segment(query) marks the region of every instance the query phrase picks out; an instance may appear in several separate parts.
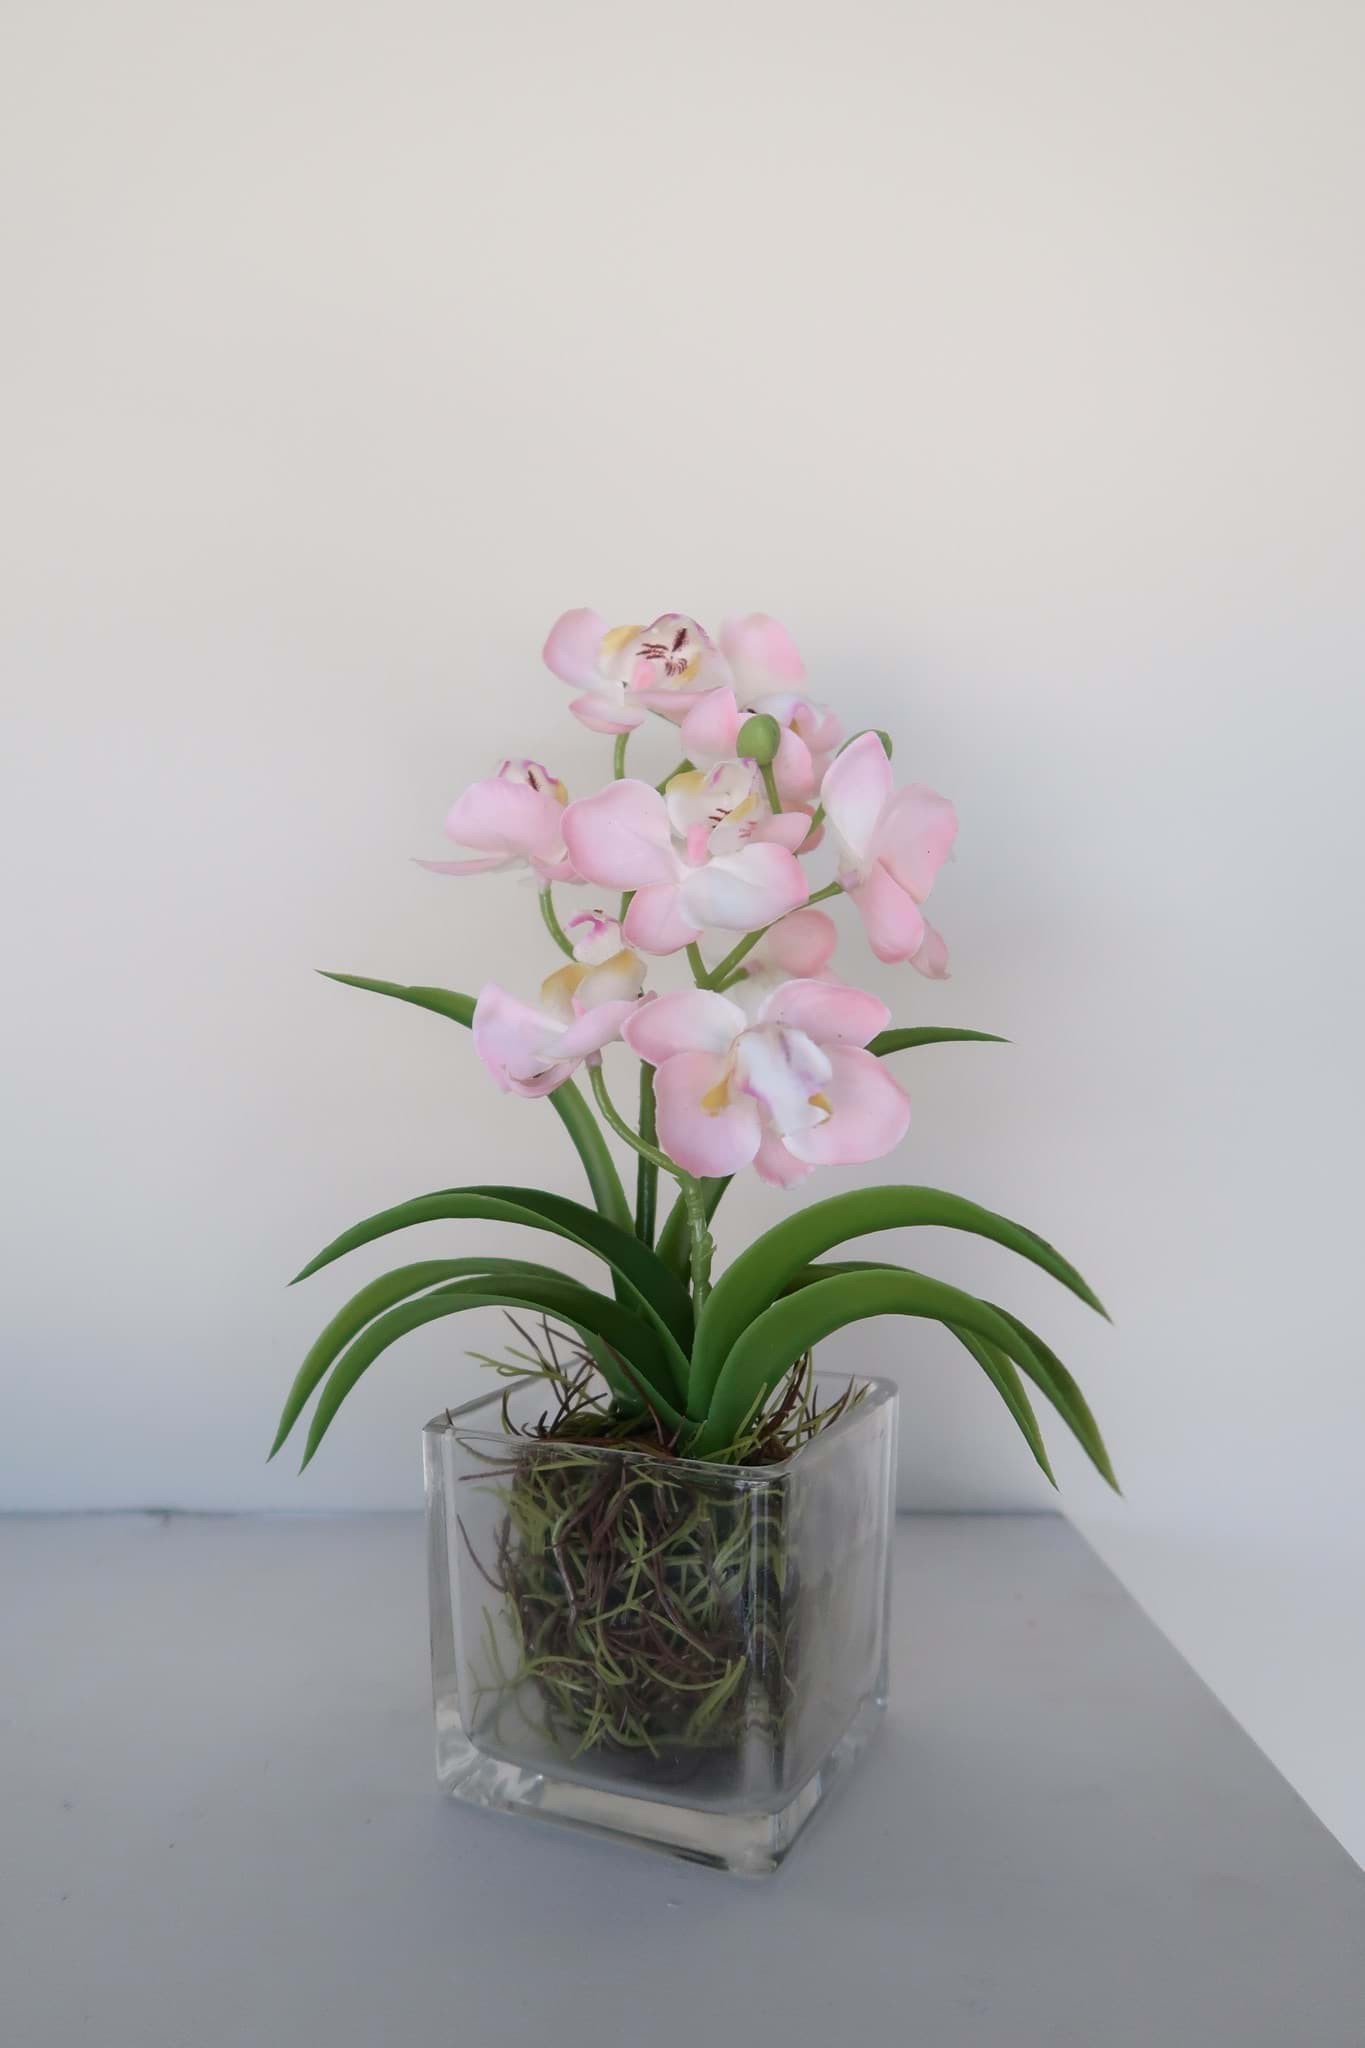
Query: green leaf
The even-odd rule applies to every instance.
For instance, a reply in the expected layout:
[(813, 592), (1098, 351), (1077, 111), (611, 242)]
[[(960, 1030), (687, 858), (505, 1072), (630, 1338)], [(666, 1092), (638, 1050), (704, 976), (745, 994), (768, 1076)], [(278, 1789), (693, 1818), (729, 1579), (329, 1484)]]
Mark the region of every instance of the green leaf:
[(293, 1285), (350, 1251), (400, 1229), (428, 1221), (470, 1219), (519, 1224), (548, 1231), (604, 1259), (618, 1277), (631, 1305), (658, 1339), (659, 1375), (651, 1380), (659, 1394), (676, 1401), (684, 1397), (689, 1367), (686, 1353), (660, 1309), (666, 1306), (672, 1314), (689, 1313), (681, 1285), (660, 1266), (657, 1255), (641, 1244), (630, 1230), (623, 1230), (584, 1205), (537, 1190), (479, 1186), (438, 1191), (382, 1211), (345, 1231), (304, 1266)]
[[(686, 1277), (690, 1268), (690, 1235), (685, 1201), (680, 1195), (675, 1201), (658, 1240), (657, 1251), (670, 1270), (680, 1277)], [(700, 1181), (708, 1223), (713, 1216), (733, 1176), (704, 1178)]]
[(1028, 1443), (1037, 1463), (1053, 1486), (1057, 1484), (1034, 1411), (1014, 1365), (1002, 1350), (962, 1326), (949, 1325), (951, 1332), (981, 1367), (994, 1384)]
[(685, 1365), (693, 1327), (692, 1307), (689, 1289), (671, 1272), (653, 1248), (642, 1243), (630, 1228), (624, 1229), (572, 1199), (541, 1190), (495, 1184), (480, 1184), (465, 1190), (532, 1209), (547, 1222), (575, 1237), (613, 1266), (651, 1316), (657, 1314), (677, 1342)]
[(640, 1383), (623, 1365), (640, 1369), (639, 1349), (654, 1333), (615, 1300), (566, 1279), (527, 1279), (523, 1285), (508, 1277), (458, 1280), (419, 1299), (398, 1305), (368, 1324), (334, 1366), (315, 1408), (301, 1469), (311, 1461), (345, 1397), (376, 1358), (398, 1338), (438, 1318), (476, 1307), (518, 1307), (557, 1318), (579, 1331), (618, 1397), (637, 1408), (651, 1407), (671, 1429), (682, 1425), (678, 1411), (652, 1387), (642, 1392)]
[(932, 1225), (967, 1231), (999, 1243), (1041, 1267), (1102, 1315), (1105, 1310), (1077, 1271), (1051, 1246), (1029, 1229), (960, 1197), (924, 1187), (885, 1186), (836, 1195), (800, 1210), (766, 1232), (733, 1262), (715, 1285), (696, 1327), (689, 1395), (689, 1413), (697, 1422), (707, 1415), (712, 1392), (732, 1347), (758, 1314), (781, 1293), (794, 1272), (838, 1243), (882, 1230), (909, 1226)]
[(973, 1042), (1010, 1043), (999, 1035), (964, 1029), (932, 1027), (892, 1028), (874, 1036), (866, 1048), (878, 1057), (901, 1050), (948, 1042)]
[(874, 1316), (895, 1314), (940, 1321), (956, 1332), (964, 1330), (994, 1346), (1026, 1369), (1027, 1342), (1006, 1318), (989, 1305), (949, 1285), (903, 1269), (889, 1267), (875, 1271), (857, 1271), (814, 1282), (772, 1303), (749, 1324), (729, 1351), (703, 1423), (689, 1449), (700, 1458), (730, 1441), (747, 1418), (755, 1412), (792, 1364), (821, 1339), (852, 1322)]
[(1038, 1336), (1009, 1311), (997, 1307), (996, 1311), (1012, 1327), (1027, 1349), (1016, 1352), (1022, 1369), (1031, 1377), (1073, 1434), (1098, 1471), (1115, 1492), (1121, 1492), (1108, 1452), (1095, 1419), (1077, 1383), (1058, 1357)]
[(393, 1270), (360, 1289), (328, 1323), (306, 1355), (288, 1394), (267, 1463), (282, 1448), (307, 1402), (338, 1355), (363, 1327), (386, 1309), (437, 1284), (476, 1273), (492, 1277), (503, 1273), (554, 1279), (562, 1278), (554, 1269), (521, 1260), (471, 1257), (413, 1262)]
[[(597, 1121), (573, 1081), (565, 1081), (546, 1098), (562, 1121), (582, 1161), (598, 1211), (626, 1229), (633, 1228), (633, 1219), (618, 1173)], [(322, 970), (323, 976), (350, 987), (384, 994), (444, 1016), (469, 1028), (476, 1001), (466, 994), (437, 987), (401, 984)]]

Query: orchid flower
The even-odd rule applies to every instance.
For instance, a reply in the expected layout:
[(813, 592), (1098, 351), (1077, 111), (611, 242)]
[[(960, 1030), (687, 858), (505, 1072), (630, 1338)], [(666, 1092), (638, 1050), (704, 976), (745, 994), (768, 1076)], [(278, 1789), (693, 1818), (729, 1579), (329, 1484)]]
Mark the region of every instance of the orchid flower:
[(764, 614), (755, 614), (723, 624), (719, 644), (734, 676), (734, 688), (719, 687), (698, 700), (684, 717), (681, 734), (685, 754), (692, 761), (708, 765), (736, 756), (738, 732), (748, 716), (757, 713), (773, 716), (783, 733), (773, 765), (778, 791), (784, 800), (797, 800), (814, 794), (843, 735), (836, 716), (794, 687), (803, 682), (806, 671), (786, 629)]
[(563, 842), (562, 822), (568, 797), (564, 784), (539, 762), (515, 758), (503, 760), (495, 776), (474, 783), (459, 796), (446, 819), (444, 829), (449, 838), (478, 850), (480, 857), (451, 861), (418, 861), (420, 866), (439, 874), (477, 874), (529, 865), (543, 883), (576, 879)]
[(859, 910), (873, 951), (882, 962), (906, 961), (931, 978), (947, 977), (947, 949), (940, 935), (924, 918), (921, 907), (952, 847), (958, 826), (952, 803), (920, 783), (893, 790), (891, 766), (879, 735), (868, 731), (848, 745), (825, 774), (820, 792), (827, 819), (840, 848), (839, 882)]
[(486, 984), (479, 994), (473, 1016), (472, 1033), (475, 1050), (502, 1090), (531, 1098), (548, 1094), (567, 1080), (584, 1059), (598, 1055), (604, 1046), (620, 1036), (622, 1025), (640, 1001), (646, 966), (637, 953), (621, 948), (597, 965), (571, 961), (542, 983), (540, 1008), (524, 1003), (494, 983)]
[(805, 1178), (816, 1164), (862, 1162), (883, 1156), (897, 1145), (908, 1127), (911, 1106), (905, 1092), (865, 1044), (889, 1022), (889, 1010), (875, 995), (808, 979), (788, 981), (768, 995), (752, 1021), (729, 997), (702, 990), (663, 996), (641, 1006), (624, 1021), (623, 1036), (633, 1051), (655, 1066), (658, 1139), (680, 1166), (696, 1176), (725, 1176), (752, 1162), (763, 1180), (786, 1188)]
[(770, 814), (752, 764), (732, 763), (707, 775), (689, 772), (672, 778), (665, 794), (629, 777), (611, 783), (598, 794), (571, 804), (564, 814), (565, 843), (577, 872), (601, 886), (635, 891), (622, 927), (627, 940), (650, 954), (669, 954), (692, 944), (707, 926), (749, 933), (805, 903), (810, 888), (792, 849), (804, 836), (808, 822), (802, 814)]
[(731, 681), (727, 661), (697, 622), (681, 614), (665, 614), (646, 627), (634, 624), (611, 627), (591, 608), (565, 612), (552, 628), (543, 648), (543, 659), (552, 672), (581, 692), (569, 709), (592, 730), (617, 735), (635, 730), (651, 708), (677, 723), (698, 697)]
[(752, 1017), (777, 986), (794, 977), (837, 984), (838, 977), (827, 971), (838, 941), (834, 921), (821, 909), (808, 907), (791, 912), (770, 927), (744, 962), (744, 975), (726, 993)]

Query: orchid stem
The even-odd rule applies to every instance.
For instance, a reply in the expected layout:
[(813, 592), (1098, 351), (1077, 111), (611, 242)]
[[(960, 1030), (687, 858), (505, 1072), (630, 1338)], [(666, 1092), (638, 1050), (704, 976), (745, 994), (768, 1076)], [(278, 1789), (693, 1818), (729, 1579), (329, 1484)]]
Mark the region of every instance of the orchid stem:
[(770, 807), (774, 816), (782, 814), (782, 806), (773, 768), (770, 763), (762, 763), (761, 774)]
[[(767, 926), (749, 934), (711, 970), (702, 986), (714, 991), (720, 988), (771, 927)], [(807, 898), (807, 907), (841, 893), (842, 885), (836, 880)]]
[(625, 774), (626, 751), (630, 735), (629, 731), (620, 733), (616, 738), (613, 755), (613, 779), (623, 779)]
[(690, 1267), (694, 1313), (699, 1313), (710, 1291), (710, 1271), (714, 1248), (707, 1215), (706, 1194), (700, 1182), (677, 1165), (667, 1154), (635, 1132), (617, 1110), (608, 1092), (601, 1063), (600, 1058), (588, 1064), (593, 1094), (604, 1119), (612, 1130), (646, 1162), (667, 1172), (678, 1182), (688, 1222), (690, 1241)]
[(687, 1175), (680, 1175), (682, 1197), (686, 1208), (690, 1239), (690, 1268), (694, 1319), (702, 1313), (710, 1290), (710, 1272), (714, 1246), (708, 1223), (704, 1191), (697, 1180)]
[(599, 1108), (609, 1127), (633, 1149), (641, 1158), (681, 1179), (686, 1178), (681, 1169), (655, 1145), (643, 1140), (620, 1114), (609, 1096), (599, 1056), (589, 1067), (592, 1090)]
[(697, 943), (693, 942), (686, 948), (686, 956), (697, 987), (703, 989), (710, 986), (707, 968)]
[[(636, 1212), (635, 1223), (636, 1237), (651, 1249), (654, 1243), (657, 1201), (658, 1167), (642, 1155), (637, 1158)], [(641, 1061), (639, 1096), (639, 1123), (641, 1140), (652, 1144), (656, 1137), (654, 1071), (648, 1062)]]
[(539, 897), (542, 916), (551, 936), (561, 951), (571, 958), (573, 957), (573, 945), (563, 930), (556, 913), (553, 901), (552, 888), (548, 884), (539, 891)]

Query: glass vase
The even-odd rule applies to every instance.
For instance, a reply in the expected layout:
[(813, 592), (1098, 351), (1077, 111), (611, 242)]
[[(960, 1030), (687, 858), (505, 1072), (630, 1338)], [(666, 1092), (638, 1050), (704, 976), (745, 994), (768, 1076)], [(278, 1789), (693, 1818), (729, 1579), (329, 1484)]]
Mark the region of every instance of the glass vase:
[(849, 1393), (842, 1415), (779, 1465), (729, 1465), (524, 1434), (548, 1406), (544, 1386), (525, 1381), (433, 1418), (424, 1435), (437, 1771), (442, 1786), (465, 1803), (588, 1829), (746, 1875), (771, 1872), (870, 1740), (884, 1706), (896, 1458), (897, 1392), (891, 1383), (819, 1375), (821, 1401)]

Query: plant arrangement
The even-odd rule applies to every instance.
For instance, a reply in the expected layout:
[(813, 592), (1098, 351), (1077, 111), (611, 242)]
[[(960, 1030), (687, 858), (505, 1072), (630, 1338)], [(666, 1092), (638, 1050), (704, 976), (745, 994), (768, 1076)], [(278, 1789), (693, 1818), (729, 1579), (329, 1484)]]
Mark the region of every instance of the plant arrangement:
[[(953, 805), (920, 782), (898, 786), (886, 732), (853, 733), (808, 692), (803, 664), (785, 629), (763, 614), (730, 621), (715, 639), (683, 614), (611, 628), (589, 609), (561, 616), (543, 648), (549, 670), (575, 689), (571, 713), (610, 744), (610, 780), (573, 798), (550, 768), (514, 757), (458, 796), (445, 825), (461, 856), (420, 864), (443, 876), (530, 876), (555, 965), (533, 1002), (489, 980), (474, 994), (334, 973), (332, 979), (424, 1008), (470, 1029), (474, 1050), (502, 1091), (549, 1101), (583, 1164), (588, 1198), (494, 1183), (440, 1189), (372, 1216), (336, 1237), (297, 1277), (417, 1223), (471, 1219), (515, 1225), (588, 1252), (605, 1270), (601, 1288), (523, 1256), (422, 1258), (369, 1282), (333, 1316), (302, 1363), (284, 1405), (272, 1457), (317, 1395), (303, 1453), (306, 1466), (362, 1374), (401, 1336), (472, 1308), (505, 1309), (521, 1342), (497, 1367), (517, 1392), (467, 1477), (487, 1479), (497, 1507), (479, 1556), (461, 1515), (458, 1537), (506, 1618), (506, 1641), (490, 1640), (478, 1688), (497, 1726), (507, 1699), (532, 1696), (539, 1734), (570, 1755), (638, 1750), (674, 1769), (680, 1756), (737, 1741), (757, 1716), (779, 1731), (797, 1687), (801, 1569), (778, 1489), (717, 1493), (707, 1474), (784, 1472), (827, 1432), (849, 1428), (861, 1389), (820, 1397), (812, 1372), (813, 1348), (855, 1320), (891, 1315), (940, 1322), (995, 1387), (1041, 1469), (1053, 1477), (1029, 1386), (1051, 1407), (1110, 1484), (1114, 1478), (1099, 1430), (1075, 1381), (1042, 1338), (1006, 1309), (885, 1257), (830, 1257), (851, 1243), (910, 1226), (939, 1225), (994, 1241), (1038, 1266), (1101, 1314), (1101, 1303), (1062, 1255), (1032, 1231), (959, 1196), (922, 1186), (886, 1185), (836, 1193), (795, 1209), (713, 1272), (715, 1217), (733, 1176), (751, 1167), (770, 1186), (793, 1191), (824, 1166), (864, 1164), (890, 1154), (907, 1134), (911, 1104), (892, 1063), (903, 1053), (947, 1042), (1000, 1042), (984, 1031), (895, 1023), (883, 1000), (845, 978), (832, 906), (845, 900), (875, 958), (943, 981), (948, 949), (923, 908), (958, 831)], [(669, 757), (638, 772), (651, 720), (670, 737)], [(627, 1195), (607, 1133), (634, 1155), (633, 1202)]]

